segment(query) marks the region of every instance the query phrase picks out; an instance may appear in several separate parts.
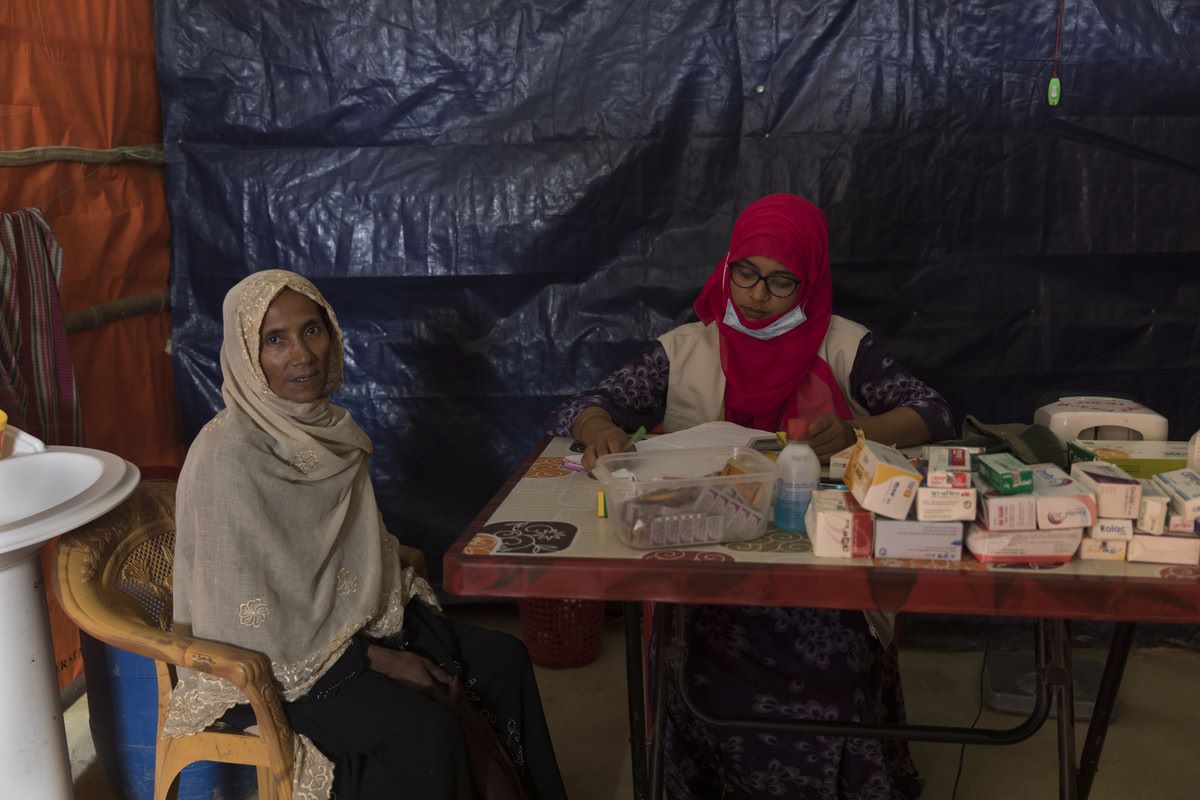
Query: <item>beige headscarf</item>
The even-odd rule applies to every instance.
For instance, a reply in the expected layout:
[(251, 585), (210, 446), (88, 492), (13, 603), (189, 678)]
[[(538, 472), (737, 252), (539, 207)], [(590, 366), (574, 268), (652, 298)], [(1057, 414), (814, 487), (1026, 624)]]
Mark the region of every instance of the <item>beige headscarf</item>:
[[(239, 645), (267, 654), (285, 701), (301, 698), (345, 650), (356, 631), (379, 638), (401, 630), (405, 603), (415, 595), (434, 607), (438, 606), (430, 586), (409, 567), (400, 567), (396, 539), (386, 532), (368, 472), (369, 439), (345, 409), (331, 404), (328, 396), (342, 383), (343, 337), (333, 309), (310, 281), (289, 271), (269, 270), (253, 274), (231, 289), (223, 302), (224, 338), (220, 355), (226, 408), (202, 429), (188, 452), (177, 489), (177, 530), (173, 580), (175, 624), (189, 624), (193, 635)], [(322, 398), (306, 404), (284, 400), (271, 391), (259, 359), (260, 329), (270, 303), (286, 288), (307, 296), (323, 308), (329, 320), (331, 343), (328, 379)], [(193, 733), (214, 722), (228, 707), (247, 700), (233, 685), (207, 674), (185, 672), (172, 697), (165, 731), (169, 736)], [(319, 758), (328, 773), (327, 763), (306, 739), (296, 779)], [(327, 797), (328, 790), (296, 796)]]

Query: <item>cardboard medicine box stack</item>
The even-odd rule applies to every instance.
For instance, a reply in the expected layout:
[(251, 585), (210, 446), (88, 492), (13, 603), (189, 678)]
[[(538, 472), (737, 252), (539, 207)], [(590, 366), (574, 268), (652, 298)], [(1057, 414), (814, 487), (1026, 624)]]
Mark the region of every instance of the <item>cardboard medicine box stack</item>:
[[(1158, 473), (1150, 480), (1153, 487), (1149, 496), (1155, 499), (1159, 494), (1166, 495), (1168, 502), (1166, 516), (1161, 535), (1140, 530), (1135, 533), (1129, 548), (1129, 560), (1188, 565), (1200, 565), (1200, 474), (1186, 468)], [(1158, 515), (1156, 502), (1155, 511), (1148, 512), (1144, 503), (1139, 511)]]
[[(1178, 470), (1162, 474), (1170, 477), (1161, 480), (1159, 474), (1150, 480), (1134, 478), (1116, 465), (1100, 461), (1086, 461), (1072, 463), (1072, 474), (1096, 492), (1099, 518), (1089, 532), (1089, 538), (1106, 541), (1115, 548), (1117, 542), (1125, 542), (1127, 561), (1194, 565), (1200, 562), (1200, 538), (1190, 527), (1180, 526), (1172, 532), (1172, 521), (1188, 513), (1186, 502), (1178, 503), (1168, 487), (1175, 483), (1177, 475), (1188, 470)], [(1081, 551), (1081, 557), (1104, 557), (1091, 555), (1099, 547), (1093, 544), (1088, 551)], [(1200, 515), (1200, 476), (1197, 476), (1197, 502), (1196, 513)]]
[[(924, 477), (924, 484), (916, 486), (915, 520), (912, 505), (906, 508), (904, 517), (878, 518), (875, 522), (874, 554), (878, 558), (961, 561), (962, 551), (963, 521), (975, 518), (976, 492), (971, 484), (971, 454), (963, 448), (931, 447), (926, 450), (927, 467)], [(917, 482), (921, 482), (920, 472), (916, 471)]]
[(926, 460), (925, 483), (917, 489), (916, 512), (917, 520), (924, 522), (968, 521), (976, 518), (977, 492), (973, 485), (971, 469), (972, 463), (970, 451), (966, 448), (930, 446), (924, 450)]
[(1134, 536), (1134, 523), (1141, 509), (1141, 483), (1114, 465), (1098, 461), (1074, 462), (1071, 466), (1071, 477), (1095, 496), (1095, 518), (1088, 528), (1087, 544), (1081, 546), (1080, 557), (1084, 559), (1117, 560), (1129, 557), (1129, 548)]
[(1009, 455), (980, 457), (981, 474), (975, 477), (981, 495), (979, 519), (968, 527), (966, 542), (969, 550), (981, 561), (988, 563), (1061, 563), (1071, 559), (1079, 547), (1085, 527), (1094, 523), (1096, 515), (1094, 497), (1054, 464), (1026, 465)]

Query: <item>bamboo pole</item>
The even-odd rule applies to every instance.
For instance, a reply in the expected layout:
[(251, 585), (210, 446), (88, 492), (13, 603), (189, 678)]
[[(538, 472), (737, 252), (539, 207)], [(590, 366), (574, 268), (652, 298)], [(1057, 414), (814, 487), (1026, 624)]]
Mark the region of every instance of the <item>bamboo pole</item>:
[(165, 160), (163, 147), (159, 144), (137, 146), (128, 146), (106, 149), (66, 146), (32, 147), (18, 150), (0, 151), (0, 166), (25, 166), (55, 161), (69, 161), (104, 164), (127, 160), (132, 160), (155, 164), (163, 164)]
[(89, 308), (70, 312), (65, 316), (65, 326), (68, 333), (73, 333), (95, 329), (114, 321), (142, 314), (159, 313), (170, 309), (169, 293), (164, 290), (157, 292), (127, 297), (95, 305)]

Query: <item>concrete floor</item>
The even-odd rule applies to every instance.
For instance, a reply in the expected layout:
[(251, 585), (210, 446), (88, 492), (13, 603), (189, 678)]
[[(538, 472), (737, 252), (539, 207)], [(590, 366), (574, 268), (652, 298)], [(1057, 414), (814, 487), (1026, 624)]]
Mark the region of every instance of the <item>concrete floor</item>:
[[(1102, 800), (1195, 798), (1200, 784), (1200, 758), (1196, 758), (1196, 742), (1200, 740), (1200, 652), (1150, 647), (1132, 651), (1117, 706), (1118, 719), (1112, 724), (1091, 798)], [(618, 617), (608, 618), (601, 657), (588, 666), (567, 670), (538, 669), (538, 680), (564, 778), (571, 800), (623, 800), (632, 797), (627, 737), (622, 623)], [(1057, 753), (1053, 719), (1031, 739), (1011, 747), (967, 747), (957, 798), (1057, 798)], [(900, 654), (910, 721), (934, 724), (969, 725), (978, 709), (981, 653), (907, 649)], [(87, 722), (86, 699), (79, 700), (66, 713), (77, 800), (116, 800), (96, 762)], [(958, 746), (914, 743), (911, 750), (926, 782), (925, 799), (950, 800), (959, 754)], [(464, 621), (518, 633), (515, 609), (510, 606), (454, 607), (451, 614)], [(1017, 717), (984, 710), (979, 726), (1010, 727), (1020, 722)], [(1103, 653), (1076, 652), (1076, 658), (1103, 657)], [(1080, 748), (1087, 725), (1076, 726)]]

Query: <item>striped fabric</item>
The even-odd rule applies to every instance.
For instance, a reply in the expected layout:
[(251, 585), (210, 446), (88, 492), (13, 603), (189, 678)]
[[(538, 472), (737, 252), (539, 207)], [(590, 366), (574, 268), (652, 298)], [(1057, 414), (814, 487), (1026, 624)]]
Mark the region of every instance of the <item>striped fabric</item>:
[(11, 424), (43, 440), (47, 444), (82, 445), (81, 414), (58, 291), (63, 253), (44, 217), (37, 209), (25, 209), (17, 212), (0, 214), (0, 406), (8, 415)]

